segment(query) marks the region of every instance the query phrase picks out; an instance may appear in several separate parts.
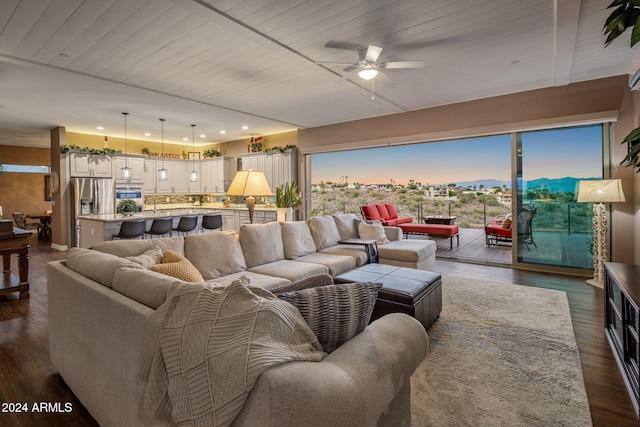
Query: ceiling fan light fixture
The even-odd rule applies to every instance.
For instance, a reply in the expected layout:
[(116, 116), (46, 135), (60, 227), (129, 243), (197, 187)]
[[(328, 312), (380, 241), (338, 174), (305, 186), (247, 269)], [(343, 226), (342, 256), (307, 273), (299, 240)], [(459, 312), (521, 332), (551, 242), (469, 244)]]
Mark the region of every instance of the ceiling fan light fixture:
[(374, 68), (368, 66), (358, 71), (358, 76), (364, 80), (370, 80), (374, 78), (378, 75), (378, 71)]

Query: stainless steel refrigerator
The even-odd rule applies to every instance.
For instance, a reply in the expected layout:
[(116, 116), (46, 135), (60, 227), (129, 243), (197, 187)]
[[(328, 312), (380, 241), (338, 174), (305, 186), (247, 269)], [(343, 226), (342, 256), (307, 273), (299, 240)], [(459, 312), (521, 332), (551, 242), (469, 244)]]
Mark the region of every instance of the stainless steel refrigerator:
[(83, 215), (112, 214), (115, 212), (115, 191), (114, 180), (109, 178), (72, 178), (71, 183), (71, 196), (70, 235), (70, 246), (75, 247), (80, 247), (80, 230), (79, 217)]

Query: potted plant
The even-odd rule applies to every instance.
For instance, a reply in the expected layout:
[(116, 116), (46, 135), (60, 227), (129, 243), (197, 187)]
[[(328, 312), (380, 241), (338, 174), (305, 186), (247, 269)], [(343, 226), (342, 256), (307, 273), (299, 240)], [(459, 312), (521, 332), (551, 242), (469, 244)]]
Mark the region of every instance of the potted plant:
[[(633, 47), (636, 43), (640, 42), (640, 3), (636, 0), (614, 0), (607, 8), (615, 8), (605, 22), (604, 27), (604, 32), (607, 37), (605, 43), (605, 48), (609, 45), (628, 28), (632, 28), (630, 43), (630, 47)], [(627, 144), (628, 148), (628, 152), (620, 164), (626, 164), (627, 167), (633, 167), (637, 168), (636, 173), (640, 173), (640, 127), (632, 130), (624, 139), (620, 144)]]
[(141, 149), (141, 153), (147, 155), (151, 154), (150, 153), (150, 149), (148, 147), (144, 147)]
[(138, 206), (133, 199), (124, 199), (119, 202), (117, 208), (117, 212), (125, 216), (131, 216), (139, 210)]
[(260, 152), (264, 150), (264, 139), (261, 135), (257, 137), (251, 137), (250, 140), (250, 151), (253, 152)]
[(277, 187), (275, 192), (276, 196), (277, 221), (292, 221), (293, 217), (294, 209), (298, 207), (301, 201), (296, 182), (295, 180), (288, 184), (282, 184), (281, 186)]
[(212, 158), (221, 156), (221, 153), (219, 149), (217, 148), (214, 148), (210, 149), (204, 150), (203, 155), (204, 158)]

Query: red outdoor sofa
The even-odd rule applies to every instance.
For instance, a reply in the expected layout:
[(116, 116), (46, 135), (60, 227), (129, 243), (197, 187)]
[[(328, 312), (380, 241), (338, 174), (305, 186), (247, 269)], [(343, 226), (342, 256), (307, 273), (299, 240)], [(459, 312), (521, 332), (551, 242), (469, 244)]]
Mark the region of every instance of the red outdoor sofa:
[(458, 225), (432, 224), (413, 223), (413, 217), (398, 217), (394, 204), (375, 204), (371, 205), (360, 206), (362, 215), (365, 220), (379, 220), (383, 225), (396, 226), (402, 229), (404, 235), (413, 234), (427, 235), (441, 237), (448, 237), (450, 240), (450, 247), (452, 250), (453, 244), (453, 239), (455, 236), (459, 247), (459, 230)]

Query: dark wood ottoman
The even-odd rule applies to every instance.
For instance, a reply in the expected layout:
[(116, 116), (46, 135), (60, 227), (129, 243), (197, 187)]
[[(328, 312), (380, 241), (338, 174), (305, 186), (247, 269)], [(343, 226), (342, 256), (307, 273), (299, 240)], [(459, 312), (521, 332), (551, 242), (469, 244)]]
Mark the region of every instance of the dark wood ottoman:
[(442, 298), (441, 275), (432, 272), (388, 265), (371, 263), (340, 275), (334, 278), (334, 283), (369, 282), (383, 283), (383, 287), (378, 292), (378, 296), (372, 317), (372, 321), (387, 314), (398, 312), (409, 314), (421, 322), (426, 330), (440, 315), (442, 308)]

